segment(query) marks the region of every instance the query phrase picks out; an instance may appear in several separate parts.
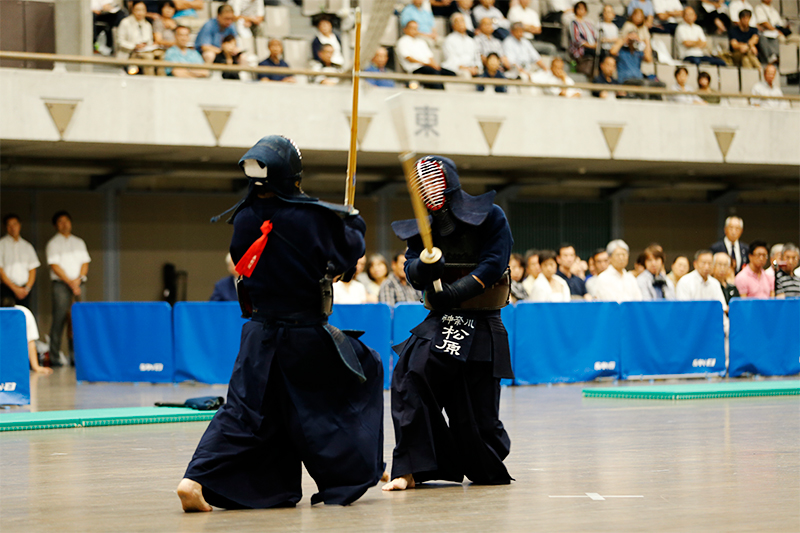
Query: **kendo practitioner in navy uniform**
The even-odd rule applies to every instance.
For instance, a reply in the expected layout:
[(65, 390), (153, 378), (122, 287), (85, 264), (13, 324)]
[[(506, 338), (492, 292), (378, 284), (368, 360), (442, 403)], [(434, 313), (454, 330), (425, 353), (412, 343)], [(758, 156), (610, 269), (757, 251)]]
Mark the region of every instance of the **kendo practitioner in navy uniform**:
[(300, 186), (302, 168), (301, 153), (291, 140), (271, 135), (262, 139), (238, 162), (250, 180), (249, 194), (236, 207), (231, 219), (234, 229), (230, 252), (240, 275), (237, 288), (244, 315), (252, 319), (243, 326), (240, 350), (230, 379), (227, 401), (215, 415), (198, 446), (177, 491), (185, 511), (211, 511), (211, 505), (228, 509), (292, 507), (301, 499), (301, 461), (319, 489), (310, 502), (349, 505), (380, 481), (385, 465), (383, 461), (383, 369), (378, 354), (357, 339), (359, 332), (343, 332), (327, 324), (332, 302), (331, 280), (337, 275), (351, 275), (365, 248), (363, 219), (346, 208), (319, 201), (304, 194)]
[[(427, 265), (420, 258), (423, 246), (416, 220), (395, 221), (392, 225), (397, 237), (407, 241), (405, 273), (412, 286), (424, 292), (426, 305), (431, 311), (424, 321), (412, 330), (410, 338), (395, 348), (399, 356), (392, 378), (391, 409), (396, 438), (391, 473), (392, 481), (384, 485), (383, 491), (402, 490), (428, 480), (443, 480), (462, 483), (465, 476), (475, 484), (508, 484), (512, 480), (503, 462), (510, 449), (510, 439), (499, 418), (500, 378), (513, 378), (507, 333), (501, 320), (500, 309), (509, 303), (510, 280), (507, 270), (513, 239), (503, 210), (493, 203), (494, 191), (475, 197), (462, 192), (455, 164), (451, 160), (438, 156), (428, 156), (414, 163), (417, 174), (445, 174), (444, 200), (438, 207), (428, 202), (431, 192), (436, 194), (436, 185), (422, 184), (422, 195), (430, 215), (433, 244), (442, 251), (442, 259)], [(443, 283), (442, 292), (435, 292), (431, 282), (439, 278)]]

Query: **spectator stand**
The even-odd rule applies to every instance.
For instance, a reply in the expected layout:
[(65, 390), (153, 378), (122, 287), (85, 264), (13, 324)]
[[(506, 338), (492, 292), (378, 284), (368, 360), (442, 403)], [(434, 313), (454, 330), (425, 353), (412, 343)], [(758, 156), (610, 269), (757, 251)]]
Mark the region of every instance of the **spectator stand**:
[(22, 311), (12, 308), (1, 308), (0, 313), (0, 405), (30, 405), (30, 385), (28, 351), (25, 316)]
[(798, 333), (800, 322), (800, 298), (788, 298), (784, 300), (732, 299), (729, 311), (730, 325), (730, 363), (729, 376), (734, 377), (751, 374), (766, 376), (793, 375), (800, 373), (800, 337)]

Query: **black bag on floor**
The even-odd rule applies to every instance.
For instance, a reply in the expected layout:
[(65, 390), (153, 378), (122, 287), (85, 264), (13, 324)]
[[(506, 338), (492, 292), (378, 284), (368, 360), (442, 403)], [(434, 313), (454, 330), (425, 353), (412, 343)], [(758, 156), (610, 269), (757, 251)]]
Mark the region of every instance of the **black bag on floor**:
[(156, 402), (155, 405), (161, 407), (185, 407), (197, 410), (217, 410), (225, 403), (225, 399), (222, 397), (207, 396), (209, 397), (203, 397), (187, 399), (184, 403), (174, 403)]

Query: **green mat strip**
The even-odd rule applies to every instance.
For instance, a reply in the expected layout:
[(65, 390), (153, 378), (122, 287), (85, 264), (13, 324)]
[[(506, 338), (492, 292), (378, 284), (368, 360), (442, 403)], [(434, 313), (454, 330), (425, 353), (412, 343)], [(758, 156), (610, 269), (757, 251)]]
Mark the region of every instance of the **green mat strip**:
[(208, 421), (212, 419), (216, 411), (199, 411), (186, 408), (164, 407), (134, 407), (132, 408), (116, 408), (61, 411), (48, 411), (29, 413), (14, 413), (0, 414), (0, 432), (7, 431), (21, 431), (30, 430), (129, 425), (186, 422)]
[(771, 381), (767, 382), (691, 384), (639, 386), (633, 387), (591, 388), (582, 390), (584, 397), (593, 398), (642, 399), (667, 400), (705, 399), (768, 396), (777, 396), (800, 395), (800, 381)]

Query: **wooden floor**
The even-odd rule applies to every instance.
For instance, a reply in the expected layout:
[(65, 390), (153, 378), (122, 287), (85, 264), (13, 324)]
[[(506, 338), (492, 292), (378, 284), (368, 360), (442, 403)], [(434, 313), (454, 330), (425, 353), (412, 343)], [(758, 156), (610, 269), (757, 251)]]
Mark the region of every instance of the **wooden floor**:
[[(309, 506), (314, 482), (306, 476), (303, 499), (295, 510), (223, 511), (190, 515), (182, 513), (174, 490), (207, 423), (185, 423), (0, 433), (0, 532), (74, 531), (109, 532), (386, 531), (693, 531), (800, 532), (800, 400), (797, 396), (668, 402), (582, 398), (581, 389), (588, 385), (577, 385), (506, 388), (503, 392), (502, 417), (512, 439), (512, 452), (506, 462), (516, 483), (500, 487), (443, 484), (400, 493), (383, 493), (375, 487), (351, 507)], [(34, 378), (32, 410), (42, 410), (153, 405), (154, 401), (175, 401), (197, 396), (225, 394), (225, 387), (115, 384), (75, 384), (72, 370), (60, 368), (54, 376)], [(387, 417), (386, 459), (391, 458), (392, 430)]]

